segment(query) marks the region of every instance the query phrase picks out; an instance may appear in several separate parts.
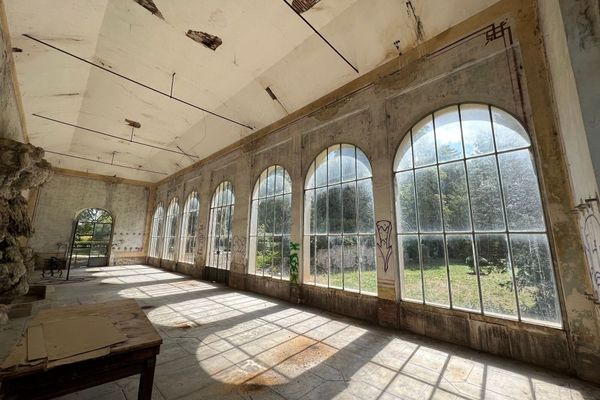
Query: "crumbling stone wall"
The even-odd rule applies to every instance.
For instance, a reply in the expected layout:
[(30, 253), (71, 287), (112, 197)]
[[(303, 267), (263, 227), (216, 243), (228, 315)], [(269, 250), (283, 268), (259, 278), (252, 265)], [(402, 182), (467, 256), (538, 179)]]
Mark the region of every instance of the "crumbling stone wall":
[[(20, 239), (29, 237), (32, 233), (32, 228), (27, 208), (27, 201), (21, 193), (42, 184), (51, 176), (51, 166), (44, 158), (44, 149), (27, 144), (4, 138), (0, 138), (0, 303), (5, 303), (15, 296), (27, 293), (29, 272), (33, 270), (33, 259), (31, 249), (21, 245)], [(0, 314), (0, 320), (4, 319)]]

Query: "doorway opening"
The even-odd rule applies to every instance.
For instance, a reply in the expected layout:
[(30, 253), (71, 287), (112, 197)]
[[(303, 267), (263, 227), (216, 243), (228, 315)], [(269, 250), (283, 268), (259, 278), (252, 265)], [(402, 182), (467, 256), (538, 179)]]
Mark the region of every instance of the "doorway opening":
[(79, 213), (73, 223), (73, 231), (70, 262), (70, 267), (95, 267), (108, 265), (113, 228), (113, 217), (108, 211), (97, 208), (88, 208)]

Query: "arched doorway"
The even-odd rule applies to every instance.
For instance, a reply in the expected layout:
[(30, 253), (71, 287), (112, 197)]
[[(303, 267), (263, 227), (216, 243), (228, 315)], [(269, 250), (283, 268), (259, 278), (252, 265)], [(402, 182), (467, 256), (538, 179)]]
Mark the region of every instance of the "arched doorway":
[(70, 264), (71, 267), (106, 266), (108, 264), (113, 227), (113, 217), (108, 211), (97, 208), (87, 208), (78, 213), (74, 222), (72, 241)]

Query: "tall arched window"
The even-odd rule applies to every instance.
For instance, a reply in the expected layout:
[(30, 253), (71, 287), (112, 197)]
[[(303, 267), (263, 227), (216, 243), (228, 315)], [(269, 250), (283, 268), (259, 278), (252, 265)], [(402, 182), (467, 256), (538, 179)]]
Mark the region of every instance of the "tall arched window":
[(377, 292), (377, 282), (375, 258), (374, 211), (370, 164), (364, 153), (354, 145), (346, 144), (337, 144), (330, 147), (319, 154), (311, 165), (306, 178), (305, 189), (304, 247), (305, 253), (304, 283), (313, 284), (373, 294)]
[(221, 269), (229, 269), (231, 260), (231, 237), (232, 233), (231, 226), (233, 215), (235, 198), (233, 188), (230, 182), (224, 180), (216, 189), (212, 198), (209, 219), (209, 227), (207, 261), (207, 265), (213, 267)]
[(179, 206), (177, 198), (173, 198), (170, 203), (168, 209), (166, 218), (165, 229), (164, 245), (163, 254), (163, 258), (167, 260), (175, 260), (177, 222), (179, 214)]
[(531, 142), (524, 128), (515, 118), (498, 108), (477, 104), (463, 104), (447, 107), (425, 117), (410, 130), (399, 147), (394, 163), (398, 245), (400, 261), (402, 299), (490, 314), (522, 320), (559, 324), (561, 320), (551, 257), (536, 171), (531, 150)]
[(162, 243), (163, 231), (164, 209), (163, 204), (159, 203), (154, 213), (153, 217), (151, 233), (151, 237), (149, 249), (149, 257), (160, 258), (160, 251)]
[(193, 263), (195, 254), (197, 229), (199, 210), (199, 200), (197, 192), (192, 192), (188, 197), (184, 206), (182, 218), (181, 238), (180, 243), (179, 260), (182, 262)]
[(250, 236), (249, 273), (283, 279), (289, 279), (289, 269), (291, 206), (291, 180), (286, 170), (280, 166), (271, 166), (263, 171), (255, 185), (252, 197)]

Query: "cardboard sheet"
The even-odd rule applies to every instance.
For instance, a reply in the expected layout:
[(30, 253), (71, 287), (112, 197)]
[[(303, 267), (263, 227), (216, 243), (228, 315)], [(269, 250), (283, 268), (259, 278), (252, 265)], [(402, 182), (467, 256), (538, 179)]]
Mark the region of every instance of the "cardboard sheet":
[(43, 333), (43, 329), (41, 325), (30, 326), (27, 330), (27, 360), (32, 361), (45, 358), (47, 357), (45, 342)]

